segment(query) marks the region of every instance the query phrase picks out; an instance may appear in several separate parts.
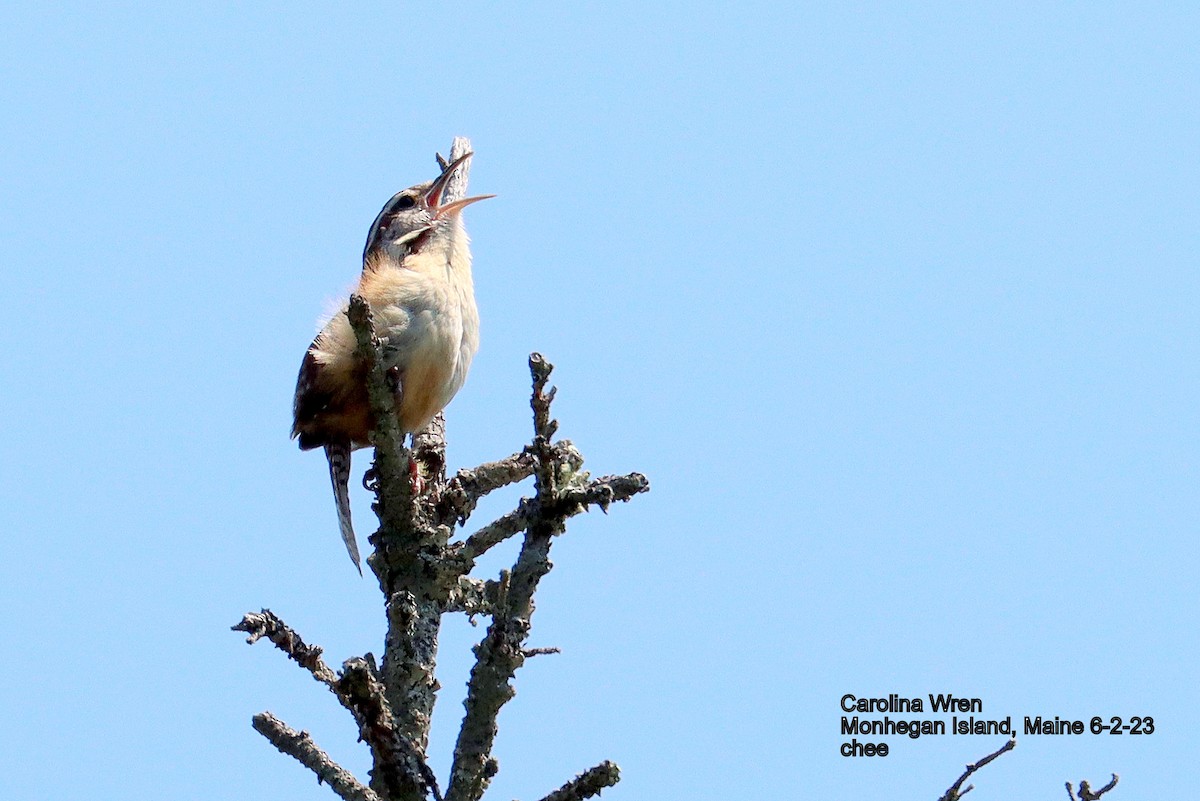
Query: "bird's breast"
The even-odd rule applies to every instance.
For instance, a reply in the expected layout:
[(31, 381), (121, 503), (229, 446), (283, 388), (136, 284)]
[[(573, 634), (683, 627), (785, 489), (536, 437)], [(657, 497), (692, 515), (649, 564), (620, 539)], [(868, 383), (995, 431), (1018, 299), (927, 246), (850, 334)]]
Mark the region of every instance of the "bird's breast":
[(386, 367), (399, 370), (401, 389), (398, 410), (400, 426), (407, 432), (419, 431), (446, 406), (462, 386), (477, 345), (477, 314), (469, 282), (465, 292), (451, 276), (399, 268), (382, 275), (363, 287), (364, 294), (374, 310), (376, 326), (384, 348)]
[(438, 311), (423, 311), (416, 314), (409, 321), (412, 330), (405, 332), (405, 344), (393, 351), (389, 348), (387, 355), (388, 368), (397, 367), (400, 372), (401, 393), (399, 397), (398, 413), (402, 429), (409, 432), (419, 431), (450, 401), (461, 385), (455, 382), (461, 326), (452, 310), (445, 309)]

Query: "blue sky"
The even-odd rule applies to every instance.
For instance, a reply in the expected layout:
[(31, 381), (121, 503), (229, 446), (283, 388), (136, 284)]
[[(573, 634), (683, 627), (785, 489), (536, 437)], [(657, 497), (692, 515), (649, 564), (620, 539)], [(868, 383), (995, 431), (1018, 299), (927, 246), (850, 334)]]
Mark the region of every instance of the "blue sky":
[[(452, 468), (504, 456), (529, 438), (526, 354), (538, 349), (557, 365), (557, 416), (595, 473), (644, 471), (654, 488), (632, 504), (577, 520), (556, 548), (539, 600), (531, 644), (564, 649), (529, 663), (502, 718), (494, 798), (535, 800), (584, 768), (611, 757), (625, 770), (612, 798), (937, 798), (967, 763), (1001, 745), (1003, 737), (891, 738), (887, 759), (840, 758), (840, 696), (951, 692), (983, 699), (984, 717), (1153, 715), (1153, 736), (1029, 738), (978, 777), (974, 798), (1059, 797), (1063, 781), (1123, 775), (1114, 799), (1168, 796), (1198, 749), (1196, 597), (1200, 363), (1198, 14), (1190, 4), (619, 4), (371, 5), (335, 11), (308, 4), (0, 8), (0, 235), (8, 344), (0, 349), (4, 558), (0, 566), (0, 788), (6, 798), (334, 798), (250, 729), (250, 715), (268, 708), (365, 776), (367, 757), (334, 699), (267, 645), (249, 648), (228, 629), (244, 612), (270, 606), (335, 662), (381, 647), (379, 594), (345, 559), (320, 456), (300, 453), (287, 438), (294, 374), (321, 312), (352, 284), (367, 227), (392, 192), (432, 176), (432, 154), (463, 134), (475, 143), (472, 189), (500, 196), (467, 211), (484, 339), (467, 384), (448, 411)], [(476, 629), (456, 619), (444, 631), (432, 764), (444, 778)], [(513, 492), (480, 508), (479, 524), (506, 510)], [(369, 499), (354, 495), (360, 531), (368, 530)]]

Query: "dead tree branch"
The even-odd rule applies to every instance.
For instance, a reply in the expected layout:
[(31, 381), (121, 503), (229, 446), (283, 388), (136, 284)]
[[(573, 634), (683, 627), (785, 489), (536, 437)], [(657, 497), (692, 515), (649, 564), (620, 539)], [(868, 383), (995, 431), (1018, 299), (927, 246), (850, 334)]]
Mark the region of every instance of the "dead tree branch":
[(306, 645), (299, 635), (268, 609), (264, 609), (259, 613), (247, 613), (241, 622), (232, 627), (232, 630), (247, 632), (247, 644), (253, 644), (263, 637), (267, 638), (292, 659), (310, 672), (316, 679), (333, 689), (337, 677), (333, 670), (320, 659), (323, 652), (320, 647)]
[(484, 464), (472, 469), (462, 469), (451, 479), (439, 505), (439, 514), (445, 521), (464, 522), (474, 510), (479, 500), (494, 490), (519, 482), (532, 475), (534, 460), (530, 453), (523, 451), (505, 459)]
[(969, 785), (963, 790), (962, 786), (971, 775), (1003, 754), (1014, 749), (1016, 745), (1016, 739), (1012, 738), (996, 751), (973, 763), (966, 766), (966, 770), (938, 801), (956, 801), (974, 789), (974, 785)]
[(541, 801), (582, 801), (595, 795), (599, 795), (601, 791), (616, 784), (620, 777), (620, 771), (617, 765), (609, 761), (605, 761), (599, 765), (589, 769), (558, 789), (544, 797)]
[(267, 711), (254, 716), (252, 726), (281, 752), (292, 757), (316, 774), (318, 781), (327, 784), (339, 796), (346, 801), (383, 801), (376, 793), (361, 784), (346, 770), (340, 766), (325, 752), (316, 745), (307, 732), (293, 730)]
[(383, 689), (367, 661), (362, 658), (353, 658), (345, 663), (337, 689), (340, 696), (345, 698), (359, 726), (361, 739), (367, 743), (373, 753), (372, 788), (386, 798), (402, 798), (431, 793), (435, 801), (442, 801), (436, 779), (419, 749), (395, 727), (395, 719)]
[(530, 507), (531, 499), (522, 498), (516, 510), (508, 513), (478, 530), (459, 545), (458, 554), (473, 565), (475, 560), (497, 545), (525, 530), (530, 524), (534, 516)]
[[(974, 789), (974, 785), (968, 785), (963, 789), (963, 784), (977, 771), (1003, 754), (1014, 749), (1016, 745), (1015, 737), (1006, 742), (1001, 748), (972, 764), (968, 764), (964, 772), (938, 801), (957, 801)], [(1112, 779), (1107, 785), (1097, 791), (1093, 791), (1086, 780), (1080, 782), (1077, 798), (1071, 783), (1067, 781), (1066, 786), (1070, 801), (1096, 801), (1103, 795), (1114, 788), (1118, 781), (1118, 776), (1113, 774)]]
[(1066, 782), (1066, 788), (1071, 801), (1095, 801), (1115, 787), (1119, 780), (1119, 776), (1114, 773), (1110, 782), (1098, 790), (1094, 791), (1091, 788), (1087, 780), (1081, 780), (1079, 784), (1078, 794), (1075, 793), (1070, 782)]

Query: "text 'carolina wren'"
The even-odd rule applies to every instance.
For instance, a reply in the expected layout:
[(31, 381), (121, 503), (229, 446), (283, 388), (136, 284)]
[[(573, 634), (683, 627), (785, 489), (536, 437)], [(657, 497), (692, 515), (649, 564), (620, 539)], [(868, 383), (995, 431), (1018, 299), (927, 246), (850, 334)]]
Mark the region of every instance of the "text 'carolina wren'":
[[(398, 378), (395, 405), (400, 427), (405, 434), (419, 433), (450, 401), (463, 384), (478, 344), (478, 317), (473, 289), (469, 243), (461, 217), (464, 207), (492, 195), (443, 202), (447, 182), (472, 156), (469, 152), (447, 165), (436, 179), (398, 192), (385, 204), (370, 229), (364, 251), (362, 272), (354, 292), (368, 301), (384, 358), (384, 369)], [(351, 522), (348, 485), (352, 450), (368, 446), (374, 423), (367, 396), (365, 365), (357, 354), (357, 342), (344, 305), (321, 329), (304, 356), (295, 392), (293, 434), (302, 450), (325, 447), (342, 538), (354, 563), (361, 573), (360, 558)]]

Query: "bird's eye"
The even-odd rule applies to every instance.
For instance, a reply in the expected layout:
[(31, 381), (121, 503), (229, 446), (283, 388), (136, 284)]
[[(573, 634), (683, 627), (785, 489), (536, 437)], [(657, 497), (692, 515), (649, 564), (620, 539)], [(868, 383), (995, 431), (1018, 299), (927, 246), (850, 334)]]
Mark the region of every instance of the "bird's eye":
[(415, 198), (411, 196), (406, 195), (399, 198), (396, 203), (394, 208), (397, 210), (402, 210), (414, 207), (416, 203)]

